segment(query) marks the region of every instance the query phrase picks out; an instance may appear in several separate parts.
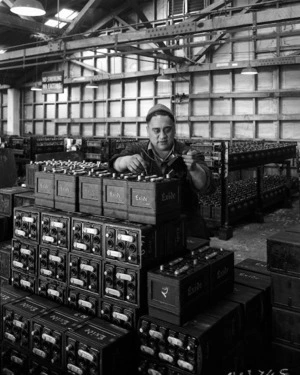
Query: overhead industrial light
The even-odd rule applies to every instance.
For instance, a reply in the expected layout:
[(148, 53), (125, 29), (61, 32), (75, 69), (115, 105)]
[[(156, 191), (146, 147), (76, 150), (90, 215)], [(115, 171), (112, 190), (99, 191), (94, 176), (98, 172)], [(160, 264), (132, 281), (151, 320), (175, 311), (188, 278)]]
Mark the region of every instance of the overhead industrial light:
[(31, 91), (42, 91), (42, 87), (37, 84), (35, 84), (35, 85), (31, 87)]
[(250, 65), (246, 66), (248, 67), (242, 69), (241, 74), (246, 75), (254, 75), (258, 74), (258, 73), (257, 69), (253, 67)]
[(248, 52), (248, 65), (247, 67), (242, 69), (241, 74), (246, 75), (254, 75), (258, 74), (258, 73), (257, 69), (251, 66), (250, 57), (250, 41), (251, 43), (250, 34), (250, 30), (248, 31), (249, 35)]
[(168, 82), (172, 80), (167, 76), (164, 74), (164, 70), (161, 75), (157, 76), (156, 81), (159, 82)]
[(37, 0), (16, 0), (10, 9), (10, 11), (18, 15), (23, 16), (42, 16), (46, 14), (45, 10), (42, 4)]
[(91, 81), (84, 87), (92, 89), (96, 89), (100, 86), (98, 84), (92, 81)]
[(76, 77), (72, 78), (72, 82), (85, 82), (86, 80), (87, 79), (83, 76), (79, 76), (81, 77)]

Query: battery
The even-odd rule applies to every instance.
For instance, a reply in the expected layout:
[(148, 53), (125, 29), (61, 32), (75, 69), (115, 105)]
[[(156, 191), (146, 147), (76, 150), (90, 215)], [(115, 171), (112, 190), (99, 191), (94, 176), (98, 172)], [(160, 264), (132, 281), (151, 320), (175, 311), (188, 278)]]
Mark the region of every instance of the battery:
[(1, 349), (1, 374), (9, 374), (20, 375), (28, 373), (28, 362), (27, 353), (21, 350), (16, 348), (12, 345), (5, 343)]
[(70, 240), (71, 222), (72, 214), (64, 212), (61, 212), (57, 210), (51, 211), (43, 211), (41, 214), (41, 237), (40, 241), (41, 245), (49, 245), (58, 247), (69, 251), (70, 245)]
[(55, 194), (55, 174), (49, 171), (48, 172), (44, 171), (36, 171), (35, 174), (35, 204), (38, 205), (47, 207), (54, 208)]
[(165, 178), (161, 180), (158, 178), (154, 181), (144, 178), (140, 181), (132, 180), (128, 180), (127, 192), (128, 194), (128, 218), (130, 221), (156, 225), (175, 218), (180, 215), (181, 207), (181, 187), (179, 179)]
[(103, 213), (103, 179), (97, 175), (90, 176), (79, 176), (79, 212), (91, 214), (102, 215)]
[(14, 301), (7, 303), (3, 306), (3, 324), (2, 326), (4, 339), (14, 345), (15, 347), (22, 348), (29, 353), (31, 348), (32, 318), (37, 315), (47, 310), (57, 308), (59, 305), (33, 294), (32, 296), (26, 297), (20, 300)]
[(173, 366), (178, 369), (186, 371), (192, 374), (221, 374), (221, 356), (224, 349), (220, 337), (220, 333), (222, 329), (222, 321), (217, 317), (201, 314), (200, 313), (181, 327), (169, 323), (163, 320), (157, 319), (150, 315), (146, 315), (140, 318), (138, 330), (139, 352), (148, 358), (159, 360), (162, 363)]
[(38, 269), (37, 275), (45, 277), (66, 283), (68, 279), (68, 263), (69, 259), (67, 250), (49, 245), (40, 245), (38, 249), (38, 265), (37, 269)]
[(22, 272), (18, 270), (12, 269), (12, 273), (11, 284), (15, 287), (27, 291), (31, 293), (37, 293), (37, 279), (36, 275), (29, 273)]
[(284, 273), (288, 275), (300, 277), (300, 233), (294, 232), (289, 232), (281, 231), (268, 238), (267, 239), (267, 259), (268, 267), (271, 272), (275, 272)]
[(28, 206), (24, 207), (16, 207), (14, 210), (13, 233), (14, 238), (21, 240), (28, 241), (31, 243), (39, 244), (40, 240), (40, 222), (41, 212), (43, 212), (45, 208), (41, 207), (33, 206)]
[(266, 275), (270, 275), (270, 270), (269, 272), (267, 262), (250, 258), (246, 258), (246, 259), (240, 262), (235, 264), (235, 268), (242, 269), (259, 273)]
[(6, 280), (9, 284), (11, 280), (11, 241), (0, 242), (0, 274), (1, 280)]
[(129, 330), (136, 330), (139, 318), (146, 313), (147, 308), (145, 306), (142, 308), (138, 308), (124, 303), (120, 301), (113, 301), (109, 299), (102, 298), (100, 301), (99, 317), (104, 320)]
[(128, 195), (127, 180), (116, 176), (113, 177), (103, 177), (103, 212), (104, 216), (108, 216), (116, 218), (128, 220)]
[(35, 185), (35, 173), (42, 170), (43, 166), (42, 163), (35, 163), (31, 162), (30, 164), (26, 164), (26, 171), (25, 182), (27, 187), (32, 188), (34, 189)]
[(189, 257), (184, 258), (178, 258), (153, 269), (148, 272), (148, 306), (150, 315), (164, 320), (171, 323), (181, 325), (209, 304), (209, 292), (210, 268), (207, 263), (193, 263), (193, 259)]
[(31, 353), (33, 359), (39, 359), (48, 364), (48, 366), (63, 370), (66, 370), (66, 332), (74, 330), (85, 322), (91, 318), (89, 316), (70, 309), (64, 306), (60, 306), (60, 308), (45, 312), (32, 318), (31, 324), (32, 330), (31, 334), (32, 338)]
[(279, 307), (292, 309), (294, 311), (300, 312), (300, 297), (299, 293), (300, 283), (300, 278), (283, 274), (271, 272), (271, 297), (272, 305)]
[(70, 253), (69, 256), (68, 285), (74, 287), (80, 288), (81, 290), (85, 290), (94, 294), (99, 295), (100, 291), (100, 280), (102, 280), (102, 260), (98, 258), (84, 254), (80, 254)]
[(128, 305), (126, 306), (142, 307), (142, 308), (146, 306), (147, 298), (147, 274), (146, 270), (141, 269), (120, 264), (115, 264), (111, 262), (105, 261), (103, 265), (103, 279), (102, 286), (103, 284), (102, 296), (111, 301), (122, 301)]
[(76, 252), (87, 255), (91, 255), (102, 258), (103, 256), (103, 234), (104, 230), (103, 227), (105, 222), (109, 222), (109, 219), (102, 216), (100, 217), (89, 215), (81, 217), (76, 216), (72, 218), (71, 227), (71, 241), (70, 248), (71, 252)]
[(300, 349), (300, 334), (299, 336), (300, 328), (300, 316), (299, 312), (292, 311), (287, 309), (284, 309), (273, 306), (272, 309), (272, 336), (277, 342), (281, 342), (283, 344), (289, 345), (294, 347)]
[(100, 298), (99, 296), (82, 289), (75, 287), (71, 286), (67, 288), (68, 292), (67, 304), (70, 308), (75, 309), (89, 315), (94, 317), (99, 316), (99, 303)]
[(35, 204), (35, 196), (34, 191), (27, 191), (27, 192), (15, 194), (14, 197), (14, 207), (26, 206), (30, 206)]
[(54, 173), (55, 180), (54, 199), (54, 206), (56, 209), (71, 212), (78, 212), (79, 208), (79, 176), (77, 175), (66, 174)]
[(165, 252), (165, 245), (164, 241), (160, 242), (157, 233), (156, 227), (150, 225), (127, 222), (120, 222), (114, 223), (106, 223), (104, 226), (104, 256), (106, 260), (115, 261), (137, 266), (141, 268), (154, 263), (155, 259), (161, 257)]
[[(5, 285), (1, 287), (0, 292), (0, 315), (1, 323), (3, 320), (3, 307), (5, 304), (20, 300), (30, 295), (30, 293), (24, 291), (13, 287), (10, 285)], [(1, 328), (0, 333), (0, 339), (2, 339), (2, 335), (3, 333)]]
[(214, 248), (207, 246), (190, 252), (188, 255), (174, 259), (148, 272), (148, 297), (149, 313), (154, 316), (165, 320), (171, 323), (181, 325), (193, 316), (201, 311), (210, 303), (214, 302), (233, 289), (234, 266), (233, 251)]
[(266, 303), (271, 304), (270, 302), (271, 288), (271, 279), (270, 275), (267, 275), (247, 270), (239, 269), (235, 267), (234, 272), (234, 277), (235, 283), (240, 284), (261, 290), (264, 292), (266, 299)]
[(5, 188), (1, 188), (0, 191), (0, 213), (1, 215), (5, 215), (10, 217), (13, 215), (14, 203), (14, 198), (15, 194), (22, 193), (30, 191), (30, 190), (31, 189), (17, 186), (15, 187)]
[(86, 374), (87, 372), (95, 374), (116, 375), (133, 375), (135, 366), (135, 351), (133, 350), (133, 333), (98, 318), (94, 318), (87, 322), (80, 327), (73, 331), (66, 332), (66, 365), (68, 374)]
[(38, 245), (27, 241), (16, 239), (12, 239), (11, 248), (12, 258), (11, 265), (12, 269), (26, 273), (30, 273), (35, 276), (37, 273), (38, 248)]

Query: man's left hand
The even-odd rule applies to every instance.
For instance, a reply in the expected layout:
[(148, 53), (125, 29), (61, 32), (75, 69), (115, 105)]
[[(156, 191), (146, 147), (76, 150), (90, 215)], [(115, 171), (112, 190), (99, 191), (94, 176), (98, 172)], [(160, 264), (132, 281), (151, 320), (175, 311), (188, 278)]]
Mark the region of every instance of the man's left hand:
[(188, 170), (189, 171), (193, 170), (194, 167), (198, 160), (199, 161), (203, 159), (201, 159), (201, 155), (198, 151), (194, 150), (189, 150), (186, 154), (182, 154), (182, 157), (185, 164)]

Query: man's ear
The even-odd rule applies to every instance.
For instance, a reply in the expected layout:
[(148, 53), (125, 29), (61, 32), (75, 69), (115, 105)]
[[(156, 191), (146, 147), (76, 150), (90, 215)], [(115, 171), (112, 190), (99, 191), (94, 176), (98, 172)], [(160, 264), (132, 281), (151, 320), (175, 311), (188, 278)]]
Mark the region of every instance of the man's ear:
[(148, 137), (149, 135), (149, 125), (147, 123), (146, 127)]

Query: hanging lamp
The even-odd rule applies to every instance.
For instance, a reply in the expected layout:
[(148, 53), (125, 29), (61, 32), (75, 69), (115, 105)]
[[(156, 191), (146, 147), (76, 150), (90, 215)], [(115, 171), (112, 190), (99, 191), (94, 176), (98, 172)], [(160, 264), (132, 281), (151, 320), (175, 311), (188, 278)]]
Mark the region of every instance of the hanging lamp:
[(11, 12), (21, 16), (42, 16), (46, 14), (45, 10), (42, 4), (37, 0), (16, 0), (10, 9)]
[(258, 73), (257, 69), (253, 67), (249, 64), (247, 67), (242, 69), (241, 74), (246, 75), (253, 75), (258, 74)]
[(96, 89), (100, 86), (98, 84), (92, 81), (91, 81), (84, 87), (92, 89)]
[(251, 66), (250, 57), (250, 44), (251, 40), (250, 35), (250, 30), (248, 31), (249, 35), (248, 52), (248, 66), (242, 69), (241, 74), (246, 75), (254, 75), (258, 74), (258, 73), (257, 69)]
[(157, 75), (156, 81), (159, 82), (167, 82), (171, 81), (169, 77), (167, 77), (164, 73), (164, 71), (162, 71), (162, 75), (161, 73), (158, 77)]
[(31, 91), (42, 91), (42, 87), (37, 84), (35, 84), (35, 85), (31, 87)]

